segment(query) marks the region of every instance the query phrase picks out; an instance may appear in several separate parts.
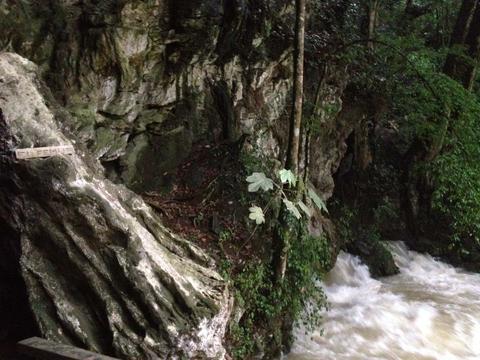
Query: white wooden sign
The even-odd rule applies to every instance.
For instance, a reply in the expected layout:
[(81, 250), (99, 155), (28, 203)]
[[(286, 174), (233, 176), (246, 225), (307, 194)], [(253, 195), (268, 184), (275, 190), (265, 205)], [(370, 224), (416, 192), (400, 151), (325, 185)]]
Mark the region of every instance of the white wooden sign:
[(53, 156), (58, 155), (69, 155), (74, 154), (74, 149), (72, 145), (66, 145), (62, 146), (43, 147), (33, 148), (19, 149), (15, 150), (15, 154), (17, 159), (23, 159), (40, 158)]

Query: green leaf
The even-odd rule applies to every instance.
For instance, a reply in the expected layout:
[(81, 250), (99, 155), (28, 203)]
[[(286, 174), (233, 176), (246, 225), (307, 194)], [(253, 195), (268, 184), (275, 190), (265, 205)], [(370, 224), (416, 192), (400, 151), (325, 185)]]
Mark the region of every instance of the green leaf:
[(324, 202), (316, 193), (313, 189), (309, 188), (308, 190), (308, 194), (311, 199), (319, 209), (321, 211), (328, 213), (328, 210)]
[(289, 201), (289, 200), (285, 198), (283, 199), (282, 199), (287, 209), (296, 219), (300, 219), (301, 217), (301, 215), (299, 211), (293, 202)]
[(246, 181), (250, 183), (248, 186), (248, 191), (251, 192), (256, 192), (260, 189), (261, 189), (266, 192), (273, 189), (273, 182), (270, 178), (266, 177), (264, 173), (258, 173), (256, 172), (246, 178)]
[(302, 201), (298, 201), (297, 204), (298, 207), (309, 217), (313, 216), (312, 215), (312, 212), (310, 208)]
[(265, 223), (265, 217), (263, 211), (260, 207), (253, 205), (255, 206), (250, 207), (249, 210), (250, 211), (249, 218), (250, 219), (256, 222), (257, 226), (258, 225)]
[(279, 171), (280, 181), (281, 179), (282, 184), (286, 184), (287, 183), (291, 186), (295, 186), (296, 182), (296, 177), (291, 170), (283, 169)]

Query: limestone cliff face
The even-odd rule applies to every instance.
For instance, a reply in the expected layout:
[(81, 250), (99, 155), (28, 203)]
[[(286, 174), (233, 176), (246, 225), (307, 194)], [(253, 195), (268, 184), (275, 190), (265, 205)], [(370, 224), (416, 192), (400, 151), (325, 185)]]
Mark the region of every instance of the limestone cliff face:
[(112, 177), (117, 177), (135, 190), (154, 190), (168, 183), (168, 173), (187, 156), (193, 142), (203, 139), (218, 141), (233, 141), (243, 133), (256, 133), (261, 146), (278, 157), (285, 126), (278, 124), (289, 98), (290, 79), (288, 43), (290, 8), (287, 1), (272, 1), (248, 2), (243, 0), (173, 1), (160, 0), (92, 1), (78, 2), (55, 0), (40, 4), (26, 1), (21, 7), (3, 1), (0, 12), (21, 29), (14, 32), (5, 20), (0, 27), (0, 48), (15, 51), (41, 65), (44, 75), (56, 96), (77, 120), (76, 128), (78, 135), (111, 172)]
[[(8, 274), (19, 271), (25, 285), (30, 311), (41, 335), (49, 339), (129, 359), (152, 359), (172, 357), (180, 353), (188, 357), (221, 358), (224, 354), (222, 341), (230, 309), (230, 299), (226, 284), (212, 268), (212, 261), (201, 250), (167, 230), (143, 200), (123, 186), (113, 184), (101, 175), (101, 166), (71, 138), (69, 127), (76, 124), (69, 114), (59, 109), (40, 81), (35, 64), (15, 54), (0, 53), (0, 208), (0, 254), (1, 264), (0, 315), (5, 323), (10, 311), (21, 313), (19, 308), (6, 306), (10, 293), (19, 287)], [(19, 147), (64, 145), (75, 144), (76, 154), (43, 159), (17, 160), (9, 154), (10, 150)]]
[[(185, 159), (195, 141), (234, 141), (245, 133), (253, 135), (253, 149), (281, 161), (285, 153), (292, 82), (291, 57), (294, 21), (292, 1), (283, 0), (248, 1), (244, 0), (126, 0), (85, 1), (51, 0), (44, 2), (23, 1), (21, 6), (16, 2), (1, 0), (0, 5), (0, 50), (14, 51), (38, 64), (55, 96), (68, 110), (76, 120), (76, 134), (93, 152), (106, 168), (111, 179), (124, 183), (136, 191), (156, 190), (170, 184), (169, 172)], [(314, 135), (311, 160), (311, 177), (320, 192), (329, 197), (333, 190), (333, 176), (346, 149), (345, 140), (356, 124), (345, 121), (336, 121), (336, 115), (341, 109), (341, 100), (346, 78), (345, 70), (333, 68), (325, 76), (322, 100), (331, 110), (332, 104), (338, 109), (326, 117), (319, 134)], [(325, 15), (341, 19), (339, 6), (333, 2), (320, 5)], [(316, 68), (307, 73), (308, 92), (314, 98), (318, 80)], [(334, 33), (333, 29), (323, 29), (323, 33)]]

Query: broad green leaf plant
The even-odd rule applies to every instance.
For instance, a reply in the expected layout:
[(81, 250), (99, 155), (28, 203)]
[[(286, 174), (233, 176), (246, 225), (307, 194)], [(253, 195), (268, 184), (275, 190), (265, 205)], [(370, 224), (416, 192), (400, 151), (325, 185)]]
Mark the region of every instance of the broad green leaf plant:
[(258, 225), (265, 223), (265, 218), (263, 210), (259, 207), (257, 206), (253, 206), (249, 208), (250, 213), (248, 218), (256, 222), (257, 226)]
[(274, 185), (273, 181), (269, 178), (263, 173), (262, 173), (255, 172), (246, 179), (249, 184), (248, 187), (248, 191), (251, 192), (256, 192), (261, 189), (262, 190), (266, 192), (270, 190), (273, 190)]
[[(289, 197), (286, 190), (294, 188), (297, 184), (297, 178), (291, 170), (281, 169), (278, 173), (278, 183), (268, 177), (264, 173), (255, 172), (246, 178), (248, 184), (248, 191), (253, 193), (261, 191), (266, 192), (270, 192), (276, 188), (286, 209), (297, 219), (301, 219), (303, 215), (309, 218), (313, 215), (314, 209), (301, 200), (304, 196), (299, 196), (294, 199)], [(328, 212), (327, 208), (324, 202), (313, 189), (310, 187), (304, 190), (304, 194), (307, 202), (311, 202), (317, 207), (320, 212)], [(258, 225), (265, 223), (265, 214), (266, 210), (254, 204), (249, 209), (249, 219), (253, 221)]]

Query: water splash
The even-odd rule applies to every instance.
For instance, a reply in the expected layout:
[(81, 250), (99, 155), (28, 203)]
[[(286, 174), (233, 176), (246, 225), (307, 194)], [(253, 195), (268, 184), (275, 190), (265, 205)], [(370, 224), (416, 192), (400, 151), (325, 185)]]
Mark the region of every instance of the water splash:
[(318, 331), (306, 334), (303, 328), (296, 329), (297, 340), (288, 359), (293, 360), (455, 360), (467, 360), (480, 359), (480, 275), (466, 272), (438, 261), (429, 256), (410, 251), (401, 243), (391, 243), (391, 248), (401, 273), (392, 277), (376, 280), (371, 277), (366, 266), (360, 263), (359, 259), (346, 253), (340, 254), (335, 267), (326, 278), (324, 286), (332, 309), (324, 314), (323, 335)]

